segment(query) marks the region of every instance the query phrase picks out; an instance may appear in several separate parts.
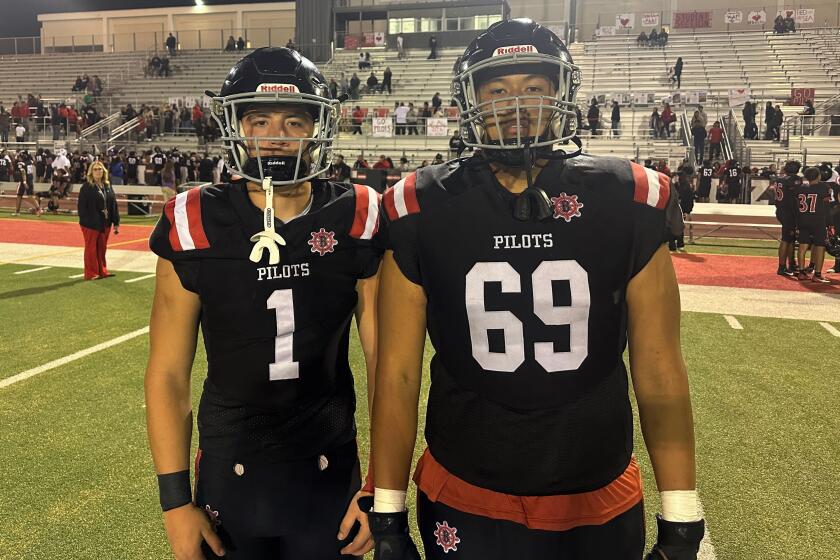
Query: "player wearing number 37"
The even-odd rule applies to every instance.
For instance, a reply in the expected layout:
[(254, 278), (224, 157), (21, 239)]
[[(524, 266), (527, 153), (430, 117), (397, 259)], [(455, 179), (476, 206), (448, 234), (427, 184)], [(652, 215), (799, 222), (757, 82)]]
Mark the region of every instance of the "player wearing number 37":
[(405, 497), (416, 434), (422, 357), (427, 330), (434, 349), (425, 431), (426, 448), (415, 470), (418, 527), (427, 559), (638, 560), (644, 552), (644, 515), (639, 467), (633, 455), (633, 420), (622, 353), (629, 342), (631, 372), (645, 438), (662, 498), (658, 540), (649, 557), (656, 560), (694, 560), (704, 531), (696, 498), (693, 425), (686, 371), (679, 347), (679, 294), (665, 239), (683, 227), (679, 207), (666, 177), (624, 160), (581, 155), (575, 132), (574, 96), (582, 77), (562, 42), (551, 31), (525, 19), (496, 23), (474, 40), (456, 65), (452, 93), (461, 110), (461, 137), (476, 153), (469, 159), (423, 168), (387, 190), (383, 198), (388, 239), (380, 277), (377, 376), (372, 425), (375, 495), (361, 508), (369, 511), (376, 560), (400, 560), (420, 557), (406, 529)]
[[(357, 508), (362, 486), (356, 444), (354, 380), (348, 361), (349, 332), (355, 314), (369, 377), (374, 371), (376, 282), (383, 249), (379, 249), (379, 195), (369, 187), (337, 184), (318, 179), (330, 162), (339, 108), (318, 68), (298, 53), (284, 48), (260, 48), (245, 57), (231, 69), (218, 95), (208, 91), (227, 148), (229, 166), (236, 172), (232, 183), (187, 191), (170, 200), (150, 240), (151, 248), (159, 257), (150, 332), (151, 346), (146, 379), (147, 423), (167, 535), (176, 560), (224, 557), (233, 560), (328, 560), (363, 554), (373, 546), (365, 514)], [(207, 371), (198, 411), (199, 453), (195, 461), (195, 496), (190, 490), (189, 457), (192, 422), (190, 376), (200, 325), (207, 357)]]

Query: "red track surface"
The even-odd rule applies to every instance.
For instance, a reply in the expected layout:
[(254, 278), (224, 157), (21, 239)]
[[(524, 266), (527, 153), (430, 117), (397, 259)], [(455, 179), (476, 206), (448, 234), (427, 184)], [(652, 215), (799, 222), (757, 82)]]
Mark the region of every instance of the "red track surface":
[[(0, 242), (7, 243), (20, 243), (68, 247), (83, 247), (84, 243), (80, 227), (77, 223), (65, 222), (4, 219), (0, 221)], [(112, 234), (109, 238), (109, 247), (114, 245), (123, 250), (148, 250), (148, 238), (153, 230), (151, 226), (124, 225), (120, 227), (120, 235)]]
[[(772, 257), (759, 257), (685, 253), (674, 255), (673, 260), (678, 279), (681, 284), (809, 292), (831, 293), (840, 294), (840, 275), (828, 276), (832, 284), (817, 284), (810, 281), (801, 282), (776, 275), (777, 259)], [(78, 223), (4, 219), (0, 223), (0, 243), (21, 243), (68, 247), (83, 247), (83, 240)], [(148, 251), (148, 238), (152, 230), (151, 226), (124, 225), (119, 236), (111, 235), (108, 246), (126, 250)], [(831, 261), (827, 260), (825, 269), (830, 268)]]

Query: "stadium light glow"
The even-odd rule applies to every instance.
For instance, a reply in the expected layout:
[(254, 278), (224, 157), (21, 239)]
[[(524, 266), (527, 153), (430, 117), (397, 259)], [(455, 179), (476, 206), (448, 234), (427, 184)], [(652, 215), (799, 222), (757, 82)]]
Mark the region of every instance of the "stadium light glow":
[(204, 0), (195, 0), (195, 5), (199, 7), (203, 7), (205, 4), (204, 5)]

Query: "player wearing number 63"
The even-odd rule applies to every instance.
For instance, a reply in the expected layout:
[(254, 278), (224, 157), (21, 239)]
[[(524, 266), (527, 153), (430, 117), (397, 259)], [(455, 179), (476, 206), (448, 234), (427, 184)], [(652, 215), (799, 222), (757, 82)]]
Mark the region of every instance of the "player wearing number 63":
[[(256, 560), (326, 560), (363, 554), (372, 547), (366, 516), (358, 509), (361, 481), (355, 438), (355, 392), (348, 356), (349, 333), (354, 313), (370, 378), (374, 369), (376, 282), (382, 251), (378, 247), (379, 195), (369, 187), (337, 184), (317, 179), (330, 161), (339, 108), (318, 68), (294, 50), (263, 47), (246, 56), (233, 67), (218, 94), (212, 94), (214, 116), (219, 123), (236, 177), (232, 183), (186, 191), (169, 201), (149, 243), (159, 258), (151, 325), (151, 347), (146, 379), (147, 423), (168, 538), (177, 560), (217, 558)], [(192, 428), (190, 376), (200, 324), (207, 357), (207, 372), (198, 412), (199, 452), (195, 462), (195, 496), (191, 493), (188, 458)]]
[(582, 77), (562, 42), (549, 30), (527, 19), (496, 23), (469, 45), (455, 69), (452, 94), (460, 107), (462, 140), (476, 151), (472, 158), (420, 169), (387, 191), (382, 200), (389, 224), (379, 292), (377, 381), (372, 418), (375, 496), (361, 508), (369, 511), (378, 560), (399, 560), (419, 557), (406, 529), (405, 497), (417, 427), (417, 410), (423, 350), (427, 331), (434, 347), (425, 431), (428, 446), (415, 470), (419, 530), (427, 559), (510, 559), (638, 560), (644, 552), (644, 516), (639, 468), (633, 456), (633, 420), (622, 353), (629, 342), (632, 377), (645, 438), (663, 499), (658, 538), (650, 557), (659, 560), (694, 560), (704, 531), (695, 492), (694, 435), (687, 376), (680, 349), (680, 306), (676, 279), (664, 240), (682, 229), (681, 213), (667, 177), (624, 160), (581, 155), (575, 132), (574, 96)]

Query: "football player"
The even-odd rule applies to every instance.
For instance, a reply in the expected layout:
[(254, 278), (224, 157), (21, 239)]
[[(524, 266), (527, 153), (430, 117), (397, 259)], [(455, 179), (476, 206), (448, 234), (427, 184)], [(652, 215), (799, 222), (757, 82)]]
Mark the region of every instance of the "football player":
[(666, 176), (625, 160), (580, 155), (580, 140), (575, 137), (574, 99), (582, 76), (556, 34), (526, 18), (495, 23), (468, 46), (454, 78), (453, 95), (460, 108), (463, 140), (478, 152), (470, 159), (422, 168), (386, 191), (383, 202), (390, 224), (379, 293), (377, 380), (372, 425), (375, 496), (362, 502), (369, 515), (378, 560), (419, 558), (408, 531), (405, 498), (416, 434), (423, 350), (428, 330), (434, 350), (425, 431), (427, 447), (415, 471), (419, 530), (427, 559), (552, 558), (638, 560), (643, 553), (645, 536), (640, 469), (633, 455), (633, 419), (622, 353), (629, 341), (632, 376), (644, 435), (663, 500), (657, 541), (651, 559), (694, 560), (704, 531), (696, 494), (693, 424), (687, 377), (679, 342), (680, 302), (674, 271), (664, 240), (683, 229), (680, 210)]
[(698, 197), (698, 202), (709, 202), (709, 198), (711, 190), (712, 180), (714, 170), (711, 164), (710, 160), (704, 160), (702, 166), (698, 169), (699, 181), (697, 197)]
[[(799, 248), (798, 253), (799, 263), (804, 263), (805, 255), (810, 247), (813, 270), (812, 281), (820, 283), (829, 283), (830, 281), (822, 276), (822, 268), (825, 256), (825, 250), (828, 243), (829, 208), (831, 201), (831, 189), (828, 182), (824, 181), (820, 169), (816, 167), (809, 167), (803, 173), (805, 181), (796, 190), (798, 234)], [(808, 280), (808, 269), (799, 269), (797, 277), (800, 280)]]
[[(348, 360), (348, 338), (354, 313), (370, 377), (375, 361), (375, 295), (382, 250), (378, 249), (379, 197), (373, 189), (358, 185), (341, 185), (317, 179), (330, 159), (339, 111), (318, 68), (297, 52), (281, 48), (261, 48), (244, 57), (232, 68), (219, 93), (213, 95), (213, 116), (219, 123), (229, 155), (229, 164), (239, 177), (230, 183), (186, 191), (169, 201), (149, 243), (159, 258), (150, 334), (151, 346), (146, 378), (147, 423), (167, 534), (177, 560), (202, 558), (323, 560), (363, 554), (372, 547), (366, 517), (357, 506), (361, 482), (356, 440), (354, 383)], [(198, 411), (199, 451), (195, 461), (195, 496), (191, 493), (188, 456), (192, 429), (190, 375), (200, 324), (207, 356), (207, 374)]]
[(783, 176), (776, 177), (774, 185), (775, 196), (776, 216), (781, 226), (781, 239), (778, 252), (779, 262), (777, 274), (785, 276), (792, 276), (796, 274), (794, 250), (794, 244), (796, 240), (797, 198), (797, 192), (802, 183), (802, 178), (798, 175), (801, 165), (798, 161), (788, 161), (783, 168)]

